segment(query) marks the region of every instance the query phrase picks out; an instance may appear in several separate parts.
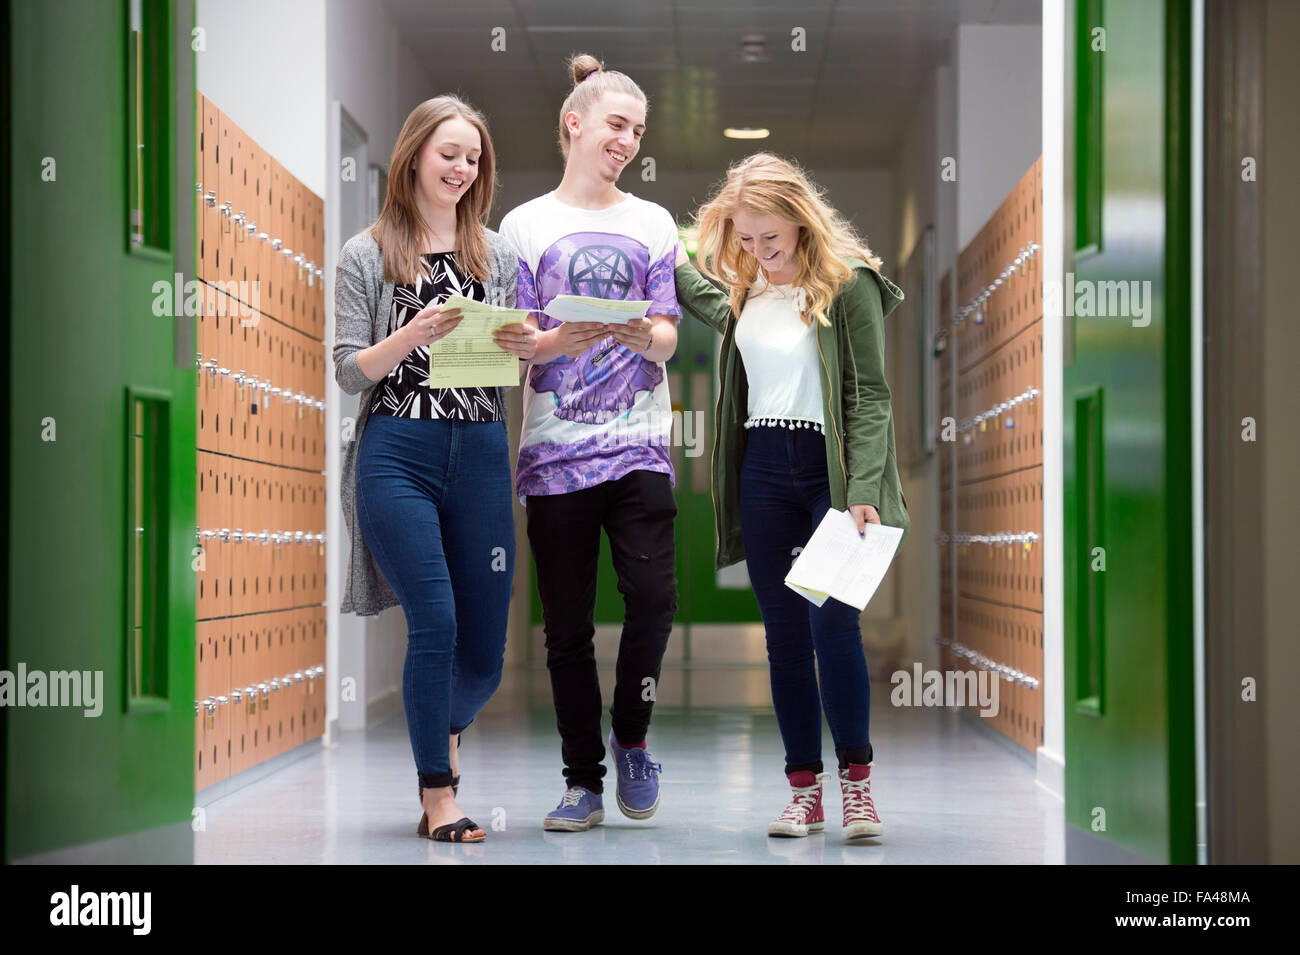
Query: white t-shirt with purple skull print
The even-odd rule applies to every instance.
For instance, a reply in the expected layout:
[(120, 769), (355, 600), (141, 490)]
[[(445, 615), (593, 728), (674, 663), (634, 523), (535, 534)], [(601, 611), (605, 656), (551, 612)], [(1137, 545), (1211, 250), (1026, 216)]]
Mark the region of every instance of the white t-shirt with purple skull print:
[[(671, 406), (664, 363), (650, 361), (608, 336), (574, 359), (563, 355), (546, 364), (531, 363), (523, 394), (523, 420), (516, 474), (516, 492), (523, 503), (529, 495), (563, 494), (615, 480), (637, 469), (665, 473), (676, 483), (668, 451), (672, 432)], [(517, 308), (539, 311), (558, 295), (569, 294), (614, 299), (650, 300), (648, 315), (680, 316), (674, 281), (674, 258), (679, 229), (665, 208), (629, 194), (617, 204), (600, 210), (579, 209), (560, 202), (552, 192), (520, 205), (503, 218), (499, 230), (520, 255)], [(541, 331), (562, 323), (543, 313), (538, 320)]]

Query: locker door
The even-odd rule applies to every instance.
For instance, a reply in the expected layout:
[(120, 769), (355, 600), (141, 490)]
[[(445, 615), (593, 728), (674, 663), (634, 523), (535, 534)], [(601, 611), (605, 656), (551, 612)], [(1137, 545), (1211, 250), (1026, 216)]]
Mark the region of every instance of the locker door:
[[(1067, 862), (1072, 848), (1105, 856), (1127, 850), (1161, 863), (1195, 863), (1190, 494), (1189, 172), (1190, 14), (1187, 0), (1119, 4), (1080, 0), (1066, 13), (1074, 38), (1067, 42), (1067, 156), (1075, 159), (1067, 178), (1067, 263), (1078, 294), (1062, 296), (1075, 314), (1065, 318), (1064, 434), (1066, 757)], [(1093, 52), (1093, 38), (1104, 36), (1105, 52)], [(1095, 291), (1091, 305), (1078, 297)], [(1127, 311), (1120, 290), (1130, 294)]]

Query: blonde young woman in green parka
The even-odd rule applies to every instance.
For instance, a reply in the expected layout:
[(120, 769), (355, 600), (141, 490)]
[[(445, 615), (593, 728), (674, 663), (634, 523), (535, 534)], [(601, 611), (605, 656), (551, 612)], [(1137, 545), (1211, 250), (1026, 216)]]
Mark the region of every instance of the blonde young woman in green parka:
[(793, 791), (791, 803), (767, 828), (772, 836), (803, 836), (823, 830), (821, 728), (823, 704), (838, 755), (845, 838), (877, 837), (884, 832), (869, 789), (873, 754), (869, 739), (870, 685), (856, 609), (829, 597), (820, 609), (783, 584), (793, 558), (829, 508), (851, 511), (861, 533), (868, 522), (908, 528), (909, 522), (897, 472), (890, 393), (884, 374), (883, 321), (904, 296), (879, 270), (881, 262), (797, 166), (769, 153), (758, 153), (734, 165), (714, 197), (698, 211), (698, 270), (679, 244), (674, 275), (680, 306), (723, 336), (719, 360), (721, 391), (716, 411), (712, 471), (719, 569), (744, 559), (764, 619), (774, 705), (786, 752), (785, 770)]

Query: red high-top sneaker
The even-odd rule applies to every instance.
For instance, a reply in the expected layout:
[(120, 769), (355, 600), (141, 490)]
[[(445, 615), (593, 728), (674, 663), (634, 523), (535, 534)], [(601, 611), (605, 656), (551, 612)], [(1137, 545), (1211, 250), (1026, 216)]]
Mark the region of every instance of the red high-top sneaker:
[(792, 800), (777, 819), (768, 824), (768, 836), (780, 836), (803, 837), (815, 832), (821, 832), (824, 828), (824, 818), (822, 802), (823, 782), (828, 777), (826, 773), (815, 774), (810, 771), (799, 771), (787, 775), (792, 789)]
[(874, 762), (866, 764), (850, 764), (848, 768), (839, 770), (842, 794), (844, 835), (847, 840), (883, 835), (883, 829), (870, 792), (870, 769)]

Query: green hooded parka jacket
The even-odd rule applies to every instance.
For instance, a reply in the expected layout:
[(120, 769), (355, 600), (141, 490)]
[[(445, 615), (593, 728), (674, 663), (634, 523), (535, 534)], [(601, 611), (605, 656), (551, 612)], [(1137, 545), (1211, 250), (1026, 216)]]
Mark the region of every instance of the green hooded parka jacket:
[[(855, 273), (841, 286), (829, 310), (830, 326), (817, 323), (816, 340), (822, 372), (824, 424), (831, 506), (841, 511), (859, 503), (875, 506), (883, 524), (903, 528), (905, 540), (910, 523), (897, 469), (890, 391), (884, 375), (884, 320), (904, 298), (901, 290), (863, 260), (845, 259)], [(711, 463), (718, 569), (744, 560), (740, 515), (739, 480), (747, 436), (744, 426), (748, 410), (748, 380), (735, 339), (736, 321), (727, 294), (703, 276), (690, 262), (675, 268), (675, 285), (680, 306), (723, 336), (719, 356), (720, 394), (714, 412), (714, 438)]]

